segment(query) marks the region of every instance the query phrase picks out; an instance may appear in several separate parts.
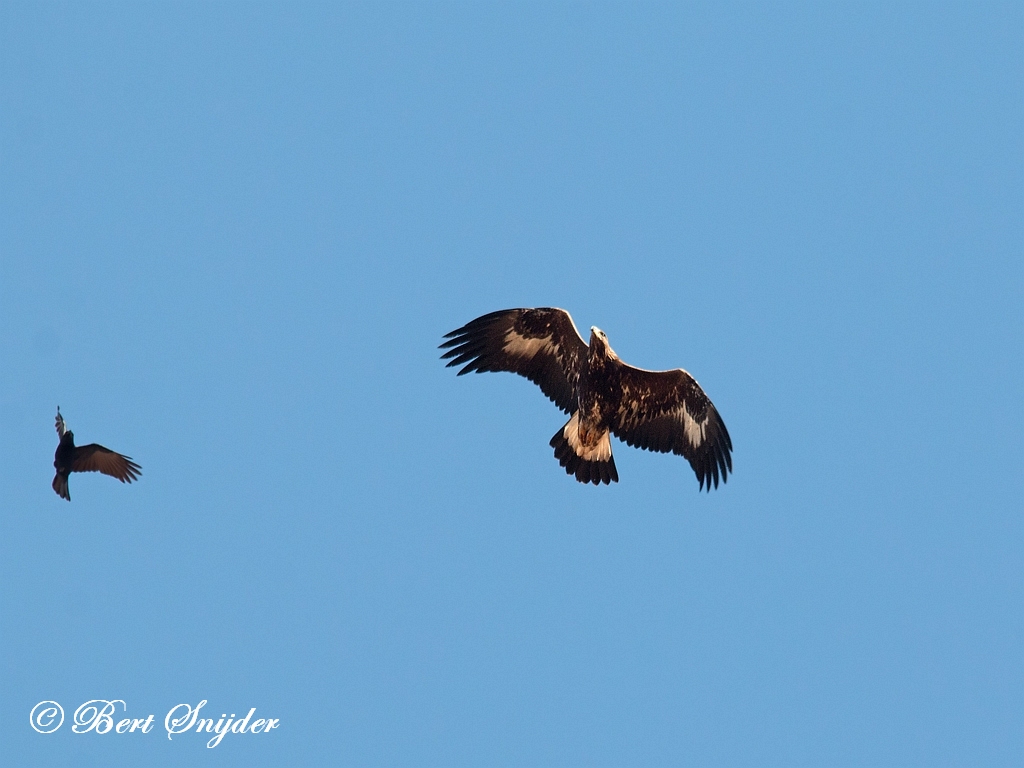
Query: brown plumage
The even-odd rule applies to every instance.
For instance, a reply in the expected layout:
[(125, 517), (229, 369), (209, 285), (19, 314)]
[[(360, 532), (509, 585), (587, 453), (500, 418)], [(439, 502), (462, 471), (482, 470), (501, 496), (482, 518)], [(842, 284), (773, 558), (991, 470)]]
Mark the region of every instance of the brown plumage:
[(56, 428), (60, 441), (55, 454), (54, 465), (56, 472), (52, 485), (55, 492), (64, 499), (71, 501), (68, 482), (70, 472), (90, 472), (97, 471), (116, 478), (123, 483), (135, 481), (141, 474), (141, 467), (129, 458), (97, 444), (74, 446), (74, 433), (67, 429), (58, 407), (56, 419)]
[(580, 482), (607, 483), (618, 481), (610, 440), (613, 435), (631, 446), (647, 450), (677, 454), (689, 461), (702, 489), (725, 482), (732, 467), (730, 436), (714, 405), (691, 375), (683, 370), (649, 371), (624, 364), (610, 347), (605, 333), (592, 327), (589, 345), (579, 334), (568, 312), (555, 308), (521, 308), (488, 313), (447, 334), (441, 346), (449, 366), (463, 366), (459, 373), (498, 371), (514, 372), (531, 380), (571, 418), (549, 441), (561, 466)]

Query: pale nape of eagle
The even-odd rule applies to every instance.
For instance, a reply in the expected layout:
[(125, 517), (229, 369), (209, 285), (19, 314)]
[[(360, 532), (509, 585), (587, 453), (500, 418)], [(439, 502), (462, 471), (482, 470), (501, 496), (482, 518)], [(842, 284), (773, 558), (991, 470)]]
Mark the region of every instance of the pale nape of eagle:
[(597, 484), (618, 481), (609, 435), (614, 435), (631, 446), (659, 452), (671, 452), (686, 458), (695, 472), (702, 490), (725, 481), (732, 468), (732, 443), (722, 419), (695, 379), (684, 370), (650, 371), (625, 365), (609, 346), (605, 333), (592, 327), (589, 345), (583, 341), (567, 311), (555, 308), (517, 309), (493, 311), (444, 336), (449, 340), (441, 344), (448, 367), (463, 365), (459, 376), (470, 372), (509, 371), (531, 379), (570, 419), (549, 441), (560, 464), (580, 482)]
[(97, 471), (129, 483), (141, 476), (141, 467), (128, 457), (112, 451), (98, 444), (75, 447), (73, 432), (67, 429), (58, 407), (55, 425), (60, 441), (55, 453), (54, 464), (56, 471), (52, 484), (54, 491), (63, 498), (70, 501), (68, 481), (70, 472), (88, 472)]

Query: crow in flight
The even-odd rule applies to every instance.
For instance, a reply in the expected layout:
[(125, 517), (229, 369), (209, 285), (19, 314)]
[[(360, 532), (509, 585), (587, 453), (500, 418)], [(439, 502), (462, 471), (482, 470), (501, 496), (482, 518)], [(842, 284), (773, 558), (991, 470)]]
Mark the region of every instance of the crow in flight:
[(131, 482), (141, 476), (141, 467), (129, 458), (97, 444), (75, 447), (73, 432), (67, 429), (58, 407), (55, 425), (60, 441), (55, 454), (54, 464), (56, 471), (52, 484), (54, 491), (64, 499), (71, 501), (68, 484), (68, 480), (70, 472), (88, 472), (97, 471), (116, 478), (123, 482)]

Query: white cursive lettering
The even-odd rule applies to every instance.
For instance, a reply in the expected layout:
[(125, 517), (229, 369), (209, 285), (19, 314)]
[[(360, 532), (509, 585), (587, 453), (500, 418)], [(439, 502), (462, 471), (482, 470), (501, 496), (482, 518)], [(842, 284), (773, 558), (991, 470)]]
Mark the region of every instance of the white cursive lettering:
[(91, 700), (82, 704), (74, 713), (74, 723), (72, 730), (76, 733), (85, 733), (93, 730), (99, 734), (104, 734), (110, 731), (114, 726), (112, 715), (116, 710), (116, 705), (120, 704), (127, 709), (125, 702), (121, 700)]
[(58, 702), (48, 700), (39, 702), (30, 712), (30, 723), (33, 729), (40, 733), (45, 734), (51, 733), (60, 728), (64, 720), (64, 710)]
[[(190, 704), (184, 703), (180, 704), (171, 709), (165, 717), (165, 728), (169, 741), (172, 735), (188, 731), (195, 723), (200, 709), (207, 704), (207, 700), (203, 700), (193, 709)], [(174, 718), (173, 714), (183, 707), (187, 711), (179, 717)]]

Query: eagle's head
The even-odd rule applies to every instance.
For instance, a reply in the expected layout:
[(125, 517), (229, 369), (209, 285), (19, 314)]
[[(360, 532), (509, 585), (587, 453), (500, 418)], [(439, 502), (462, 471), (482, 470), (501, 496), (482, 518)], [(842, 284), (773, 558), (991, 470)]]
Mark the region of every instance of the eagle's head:
[(600, 329), (592, 325), (591, 330), (590, 348), (593, 350), (600, 350), (606, 358), (610, 358), (617, 359), (617, 356), (610, 346), (606, 334)]

